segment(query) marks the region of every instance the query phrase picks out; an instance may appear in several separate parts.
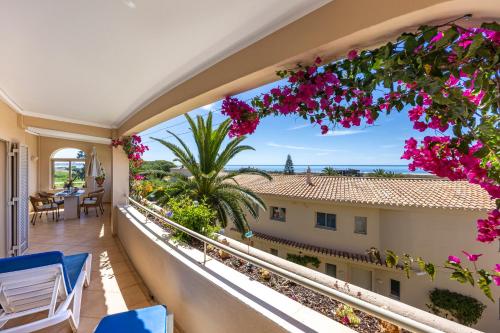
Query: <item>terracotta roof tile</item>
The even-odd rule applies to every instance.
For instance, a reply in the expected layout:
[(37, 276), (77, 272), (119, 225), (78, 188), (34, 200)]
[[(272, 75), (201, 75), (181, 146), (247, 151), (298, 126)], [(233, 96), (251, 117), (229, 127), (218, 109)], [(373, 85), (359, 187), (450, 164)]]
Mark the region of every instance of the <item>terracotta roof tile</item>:
[(352, 203), (399, 207), (419, 207), (476, 210), (483, 210), (495, 208), (494, 202), (485, 191), (477, 185), (471, 184), (466, 181), (450, 181), (442, 179), (401, 178), (336, 177), (332, 176), (311, 176), (313, 185), (307, 184), (305, 175), (273, 175), (273, 180), (269, 181), (261, 177), (252, 175), (243, 175), (236, 178), (238, 183), (249, 188), (255, 192), (261, 194), (274, 195), (292, 198), (318, 200), (343, 203)]
[[(326, 248), (308, 244), (293, 241), (263, 233), (254, 231), (253, 233), (254, 237), (270, 242), (292, 247), (302, 250), (329, 256), (341, 258), (347, 260), (356, 261), (371, 264), (379, 266), (387, 266), (385, 262), (381, 264), (373, 260), (369, 255), (365, 254), (355, 253), (337, 250), (337, 249)], [(403, 268), (397, 265), (397, 269), (401, 269)], [(236, 231), (233, 227), (231, 230)]]

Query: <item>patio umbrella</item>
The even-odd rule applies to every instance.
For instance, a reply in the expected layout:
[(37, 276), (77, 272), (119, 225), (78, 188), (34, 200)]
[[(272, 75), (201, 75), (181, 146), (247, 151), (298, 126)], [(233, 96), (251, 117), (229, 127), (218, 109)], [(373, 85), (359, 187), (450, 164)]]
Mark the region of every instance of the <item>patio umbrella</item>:
[(87, 176), (90, 177), (94, 177), (94, 178), (102, 175), (101, 169), (101, 165), (98, 159), (95, 146), (93, 148), (88, 168), (87, 171)]

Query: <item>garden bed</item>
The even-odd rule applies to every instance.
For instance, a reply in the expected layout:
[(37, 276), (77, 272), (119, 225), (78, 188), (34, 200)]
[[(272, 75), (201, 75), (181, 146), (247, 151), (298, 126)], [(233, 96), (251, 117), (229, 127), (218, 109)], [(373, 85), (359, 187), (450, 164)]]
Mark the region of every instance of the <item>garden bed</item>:
[[(367, 333), (368, 332), (388, 332), (383, 328), (379, 319), (357, 310), (353, 310), (360, 321), (360, 325), (349, 325), (346, 320), (336, 315), (336, 311), (342, 303), (298, 284), (275, 274), (265, 271), (257, 266), (240, 259), (231, 255), (221, 257), (219, 250), (211, 246), (207, 246), (207, 253), (210, 257), (219, 261), (254, 280), (258, 281), (263, 284), (301, 304), (310, 308), (359, 332)], [(203, 244), (198, 241), (193, 241), (190, 245), (203, 252)]]

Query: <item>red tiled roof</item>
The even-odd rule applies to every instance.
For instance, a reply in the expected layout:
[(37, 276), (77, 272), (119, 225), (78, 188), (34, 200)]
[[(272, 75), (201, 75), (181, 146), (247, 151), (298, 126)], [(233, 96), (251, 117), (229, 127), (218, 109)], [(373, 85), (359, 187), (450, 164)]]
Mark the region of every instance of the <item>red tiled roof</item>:
[[(381, 264), (373, 260), (369, 255), (349, 252), (307, 244), (305, 243), (297, 242), (259, 232), (253, 231), (254, 237), (259, 238), (266, 241), (296, 248), (302, 250), (320, 254), (326, 256), (331, 256), (353, 261), (371, 264), (379, 266), (387, 266), (384, 261), (382, 265)], [(236, 231), (237, 229), (231, 228), (232, 231)]]
[(351, 203), (399, 207), (416, 207), (439, 208), (473, 210), (483, 210), (492, 209), (496, 206), (485, 190), (478, 186), (465, 181), (450, 181), (442, 179), (408, 178), (383, 178), (324, 176), (311, 175), (312, 185), (307, 184), (306, 175), (273, 175), (273, 180), (269, 181), (265, 178), (253, 175), (243, 175), (235, 178), (237, 182), (259, 194), (274, 195), (291, 198), (327, 201), (345, 203)]

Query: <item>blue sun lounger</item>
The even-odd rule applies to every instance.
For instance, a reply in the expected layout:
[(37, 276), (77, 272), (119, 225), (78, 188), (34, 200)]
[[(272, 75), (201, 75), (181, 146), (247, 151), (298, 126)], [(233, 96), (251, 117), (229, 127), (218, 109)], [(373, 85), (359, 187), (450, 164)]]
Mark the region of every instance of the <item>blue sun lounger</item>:
[(173, 314), (169, 314), (165, 306), (161, 305), (158, 305), (149, 307), (106, 316), (99, 323), (94, 332), (95, 333), (173, 333)]
[[(0, 331), (7, 333), (22, 333), (31, 332), (56, 325), (64, 321), (69, 320), (72, 329), (75, 333), (78, 329), (83, 286), (88, 286), (90, 280), (92, 255), (87, 253), (66, 256), (60, 252), (54, 251), (16, 257), (4, 258), (0, 259)], [(41, 319), (8, 328), (1, 329), (9, 320), (41, 312), (47, 312), (47, 316)]]

